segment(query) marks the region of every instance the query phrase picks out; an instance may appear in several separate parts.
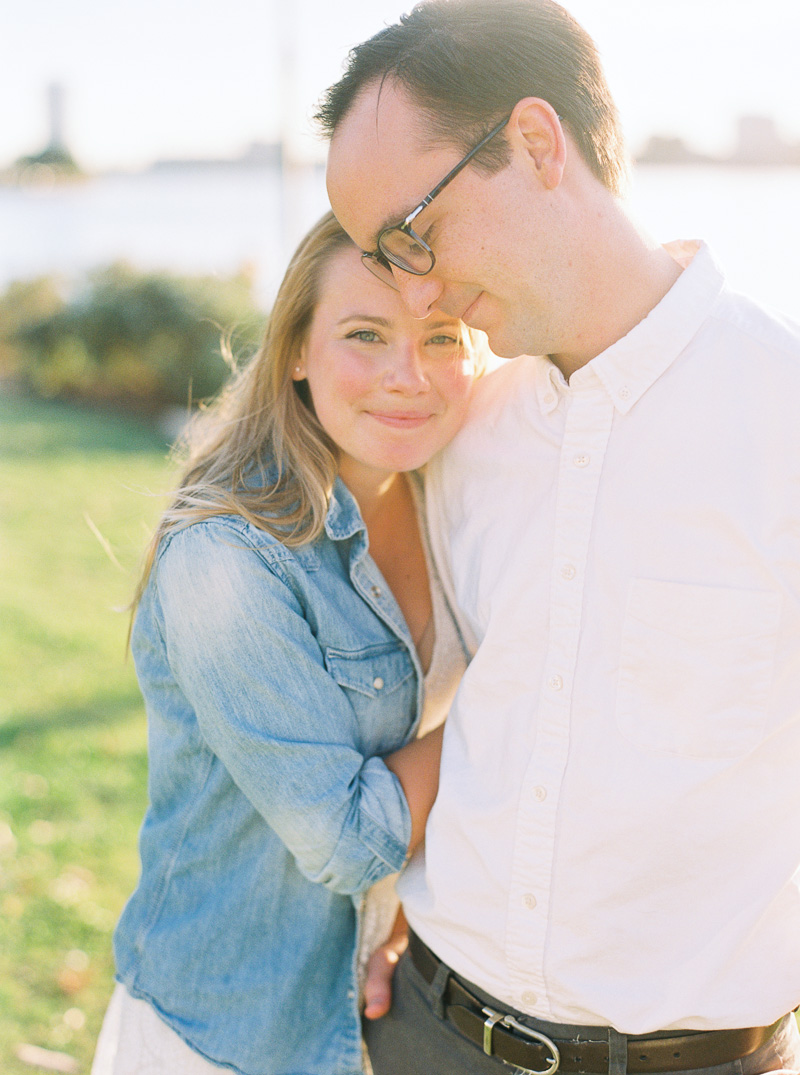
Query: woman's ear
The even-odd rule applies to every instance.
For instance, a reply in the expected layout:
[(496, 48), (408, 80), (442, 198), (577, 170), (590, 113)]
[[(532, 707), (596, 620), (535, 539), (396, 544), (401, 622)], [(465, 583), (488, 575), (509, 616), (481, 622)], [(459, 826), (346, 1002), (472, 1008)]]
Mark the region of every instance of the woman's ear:
[(560, 118), (549, 103), (539, 98), (530, 97), (521, 99), (514, 108), (507, 129), (507, 137), (531, 164), (547, 189), (555, 189), (561, 182), (566, 162), (567, 144)]
[(306, 379), (305, 365), (306, 359), (306, 347), (304, 343), (301, 349), (299, 360), (292, 371), (292, 379), (295, 381), (301, 381)]

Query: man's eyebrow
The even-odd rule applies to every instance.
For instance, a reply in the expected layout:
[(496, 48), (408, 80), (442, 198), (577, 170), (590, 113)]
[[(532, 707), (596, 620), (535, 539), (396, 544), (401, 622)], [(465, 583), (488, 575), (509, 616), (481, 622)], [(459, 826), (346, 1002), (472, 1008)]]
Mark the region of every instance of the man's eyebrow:
[(336, 323), (340, 326), (352, 321), (367, 322), (383, 327), (389, 327), (390, 323), (389, 319), (369, 314), (355, 313), (346, 316)]
[(416, 202), (407, 209), (399, 213), (394, 213), (383, 220), (371, 238), (371, 250), (376, 249), (379, 235), (385, 230), (389, 228), (398, 226), (418, 207), (420, 203)]

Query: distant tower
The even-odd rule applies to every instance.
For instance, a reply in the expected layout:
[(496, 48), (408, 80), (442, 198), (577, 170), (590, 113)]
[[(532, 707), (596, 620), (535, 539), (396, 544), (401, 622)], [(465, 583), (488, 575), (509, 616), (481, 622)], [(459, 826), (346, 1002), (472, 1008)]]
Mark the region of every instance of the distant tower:
[(52, 83), (47, 88), (47, 96), (49, 127), (49, 140), (44, 149), (37, 153), (19, 157), (12, 167), (12, 172), (19, 181), (32, 182), (50, 182), (56, 180), (81, 178), (82, 173), (66, 145), (64, 131), (64, 87), (58, 83)]
[(64, 151), (66, 147), (64, 133), (64, 109), (65, 93), (63, 85), (54, 82), (49, 85), (47, 90), (50, 132), (48, 148), (52, 150), (59, 150)]

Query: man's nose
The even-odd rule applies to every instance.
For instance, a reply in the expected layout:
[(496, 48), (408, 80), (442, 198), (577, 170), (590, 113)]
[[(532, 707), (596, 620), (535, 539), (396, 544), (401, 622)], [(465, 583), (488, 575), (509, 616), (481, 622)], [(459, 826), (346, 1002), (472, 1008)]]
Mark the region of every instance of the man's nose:
[(422, 319), (428, 316), (431, 311), (439, 306), (439, 299), (443, 291), (443, 286), (440, 280), (431, 273), (422, 276), (409, 273), (395, 267), (393, 273), (398, 291), (404, 303), (413, 317), (417, 319)]

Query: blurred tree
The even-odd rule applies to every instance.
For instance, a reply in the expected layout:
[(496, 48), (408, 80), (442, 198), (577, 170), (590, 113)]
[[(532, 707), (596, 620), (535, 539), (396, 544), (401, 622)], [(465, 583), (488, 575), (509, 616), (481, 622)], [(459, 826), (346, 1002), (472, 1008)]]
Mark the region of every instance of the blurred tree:
[(17, 366), (20, 359), (19, 349), (12, 340), (22, 328), (34, 322), (54, 316), (65, 305), (60, 282), (50, 275), (29, 280), (13, 282), (0, 297), (0, 376), (13, 376), (17, 371)]
[(75, 398), (152, 411), (206, 398), (218, 392), (231, 370), (223, 354), (223, 340), (229, 339), (234, 353), (249, 354), (257, 343), (264, 318), (254, 304), (251, 278), (244, 272), (229, 279), (180, 277), (166, 274), (145, 274), (121, 263), (91, 274), (73, 298), (14, 325), (2, 323), (2, 309), (7, 297), (0, 299), (0, 330), (16, 353), (16, 376), (34, 393), (47, 397)]

